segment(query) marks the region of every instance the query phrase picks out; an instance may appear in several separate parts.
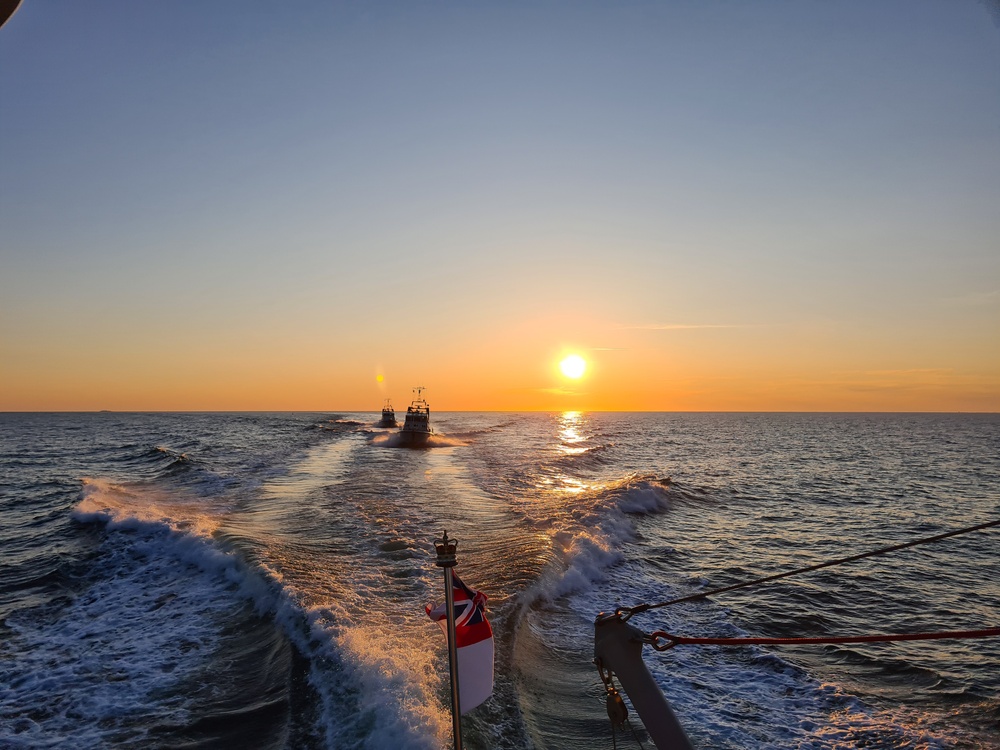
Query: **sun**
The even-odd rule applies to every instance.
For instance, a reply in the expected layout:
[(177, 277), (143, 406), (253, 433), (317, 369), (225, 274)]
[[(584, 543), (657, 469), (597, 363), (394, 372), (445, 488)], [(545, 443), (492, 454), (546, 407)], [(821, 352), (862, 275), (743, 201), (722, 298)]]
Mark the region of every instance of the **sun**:
[(584, 374), (587, 365), (584, 359), (580, 356), (576, 354), (571, 354), (563, 359), (560, 363), (560, 370), (566, 376), (573, 379), (578, 379)]

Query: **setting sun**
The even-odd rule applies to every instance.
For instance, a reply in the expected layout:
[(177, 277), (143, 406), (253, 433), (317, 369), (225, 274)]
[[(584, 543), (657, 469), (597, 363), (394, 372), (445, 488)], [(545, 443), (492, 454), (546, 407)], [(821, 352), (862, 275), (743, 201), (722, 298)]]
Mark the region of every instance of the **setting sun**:
[(584, 373), (586, 369), (586, 363), (584, 359), (578, 355), (573, 354), (564, 358), (560, 363), (561, 372), (567, 377), (575, 379), (580, 378)]

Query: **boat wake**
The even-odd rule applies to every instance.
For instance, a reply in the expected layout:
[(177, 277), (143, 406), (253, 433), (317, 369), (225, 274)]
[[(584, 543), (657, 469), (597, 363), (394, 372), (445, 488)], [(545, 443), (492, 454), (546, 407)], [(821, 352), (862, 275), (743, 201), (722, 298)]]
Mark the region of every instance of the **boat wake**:
[[(520, 603), (513, 658), (521, 678), (533, 692), (566, 694), (567, 703), (603, 694), (596, 670), (581, 669), (593, 647), (593, 617), (620, 607), (674, 598), (704, 587), (708, 581), (688, 575), (676, 577), (673, 584), (664, 584), (665, 572), (679, 566), (678, 551), (671, 545), (655, 545), (647, 529), (660, 526), (675, 510), (717, 506), (722, 502), (711, 491), (649, 476), (635, 476), (603, 488), (588, 509), (578, 511), (553, 537), (555, 555), (550, 565)], [(943, 728), (934, 726), (935, 716), (915, 710), (885, 710), (852, 694), (844, 685), (820, 681), (785, 655), (760, 648), (733, 649), (680, 647), (663, 654), (650, 652), (644, 660), (697, 746), (732, 749), (747, 747), (747, 724), (758, 728), (753, 736), (760, 747), (793, 747), (826, 750), (873, 745), (914, 750), (940, 750), (954, 746)], [(640, 629), (733, 636), (749, 635), (729, 609), (710, 600), (669, 607), (630, 621)], [(531, 733), (542, 743), (554, 737), (586, 739), (587, 727), (533, 706), (525, 710)], [(576, 670), (578, 684), (570, 688), (548, 676)], [(644, 553), (641, 562), (628, 549), (641, 542)]]
[[(15, 617), (8, 622), (18, 649), (31, 654), (5, 682), (16, 685), (13, 706), (39, 705), (36, 725), (22, 718), (11, 730), (18, 741), (59, 736), (69, 742), (82, 720), (91, 733), (78, 738), (80, 747), (100, 747), (116, 743), (155, 746), (157, 727), (184, 728), (185, 738), (198, 744), (202, 723), (223, 746), (286, 747), (336, 747), (346, 742), (374, 748), (404, 747), (431, 750), (440, 747), (449, 726), (438, 697), (442, 687), (432, 623), (421, 615), (388, 621), (361, 617), (367, 597), (384, 588), (384, 580), (354, 580), (350, 587), (323, 565), (293, 563), (296, 553), (276, 537), (251, 557), (239, 549), (240, 534), (226, 528), (224, 515), (170, 489), (94, 478), (85, 481), (83, 495), (72, 514), (75, 523), (103, 530), (93, 579), (69, 607)], [(410, 543), (393, 539), (383, 545), (383, 554), (408, 562), (415, 553)], [(210, 671), (229, 691), (213, 688), (210, 696), (198, 687)], [(289, 708), (296, 700), (319, 711), (316, 716)], [(69, 644), (88, 643), (84, 657), (68, 653)], [(64, 683), (53, 698), (53, 674)], [(312, 696), (295, 698), (293, 685)], [(0, 745), (10, 738), (0, 730)]]
[(372, 444), (379, 447), (394, 448), (415, 448), (420, 449), (431, 448), (467, 447), (468, 443), (458, 438), (438, 433), (433, 433), (427, 436), (425, 443), (414, 446), (410, 437), (398, 431), (389, 433), (375, 434), (371, 439)]
[[(223, 623), (238, 620), (249, 623), (244, 631), (253, 632), (256, 618), (249, 593), (242, 585), (250, 582), (237, 558), (209, 542), (220, 519), (189, 498), (175, 498), (153, 488), (88, 478), (72, 518), (77, 524), (107, 528), (92, 557), (66, 577), (66, 594), (19, 611), (6, 619), (5, 649), (15, 649), (22, 657), (0, 665), (0, 745), (7, 747), (70, 745), (78, 747), (157, 746), (156, 733), (167, 727), (195, 727), (207, 712), (223, 711), (229, 696), (193, 688), (214, 655), (225, 650), (227, 639)], [(266, 689), (243, 700), (247, 722), (272, 693)], [(261, 670), (258, 685), (270, 684), (268, 666)], [(268, 641), (254, 633), (255, 648)], [(274, 644), (276, 658), (281, 644)]]
[[(431, 541), (446, 529), (460, 540), (462, 576), (488, 594), (496, 647), (496, 693), (462, 721), (468, 747), (502, 750), (611, 746), (602, 682), (592, 662), (596, 614), (684, 597), (842, 555), (848, 543), (865, 550), (897, 539), (896, 516), (907, 516), (927, 534), (947, 526), (957, 512), (979, 521), (996, 510), (992, 476), (947, 471), (953, 448), (938, 452), (942, 419), (927, 419), (919, 462), (927, 473), (908, 477), (916, 419), (884, 418), (898, 432), (897, 465), (820, 462), (800, 473), (772, 471), (835, 444), (847, 454), (865, 456), (873, 431), (845, 441), (842, 420), (810, 419), (768, 434), (782, 418), (444, 414), (427, 446), (452, 450), (401, 452), (397, 430), (379, 430), (347, 413), (297, 415), (61, 415), (25, 418), (24, 427), (0, 438), (0, 457), (15, 478), (0, 540), (0, 747), (251, 747), (267, 750), (343, 748), (436, 750), (446, 745), (450, 726), (444, 637), (423, 611), (442, 592)], [(900, 750), (997, 750), (996, 642), (941, 643), (827, 647), (678, 647), (662, 653), (645, 649), (644, 659), (696, 746), (720, 749), (890, 747)], [(873, 563), (638, 612), (629, 624), (683, 636), (810, 635), (964, 628), (988, 623), (997, 610), (995, 538), (980, 533), (962, 542), (880, 566)], [(996, 421), (971, 422), (963, 448), (994, 473)], [(780, 446), (770, 453), (738, 431), (744, 421)], [(814, 439), (824, 423), (833, 431), (830, 441)]]

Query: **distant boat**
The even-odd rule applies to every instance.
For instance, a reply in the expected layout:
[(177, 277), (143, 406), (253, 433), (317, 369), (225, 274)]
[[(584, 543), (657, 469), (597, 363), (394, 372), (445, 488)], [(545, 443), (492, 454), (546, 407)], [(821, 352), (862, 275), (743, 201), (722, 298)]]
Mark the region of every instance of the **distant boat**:
[(385, 403), (382, 409), (381, 419), (376, 426), (381, 427), (396, 427), (398, 423), (396, 420), (393, 407), (392, 407), (389, 399), (386, 399)]
[(401, 445), (408, 447), (421, 447), (425, 446), (432, 432), (429, 422), (429, 405), (421, 396), (424, 386), (413, 388), (416, 397), (407, 409), (403, 426), (400, 430)]

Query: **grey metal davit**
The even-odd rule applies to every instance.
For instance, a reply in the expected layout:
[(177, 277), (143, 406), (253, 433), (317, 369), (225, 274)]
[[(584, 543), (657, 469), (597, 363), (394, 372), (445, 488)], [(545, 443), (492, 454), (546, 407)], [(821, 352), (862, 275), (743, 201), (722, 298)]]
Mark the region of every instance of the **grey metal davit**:
[[(694, 750), (671, 708), (642, 659), (642, 648), (645, 636), (643, 632), (630, 625), (617, 613), (602, 614), (595, 620), (595, 662), (608, 689), (610, 697), (615, 693), (610, 676), (615, 675), (632, 703), (651, 739), (659, 750)], [(609, 717), (612, 712), (609, 706)]]

